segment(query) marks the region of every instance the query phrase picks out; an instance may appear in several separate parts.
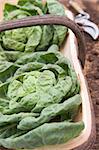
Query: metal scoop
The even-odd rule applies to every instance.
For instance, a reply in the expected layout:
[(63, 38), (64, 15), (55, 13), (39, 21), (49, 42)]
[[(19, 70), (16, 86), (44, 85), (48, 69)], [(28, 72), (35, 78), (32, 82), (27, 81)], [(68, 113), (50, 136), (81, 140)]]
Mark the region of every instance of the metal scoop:
[(77, 3), (72, 0), (69, 1), (70, 6), (71, 6), (79, 13), (75, 18), (75, 22), (81, 26), (86, 33), (88, 33), (95, 41), (99, 36), (99, 29), (97, 25), (91, 21), (88, 19), (90, 19), (90, 15), (81, 8), (78, 4), (79, 3)]

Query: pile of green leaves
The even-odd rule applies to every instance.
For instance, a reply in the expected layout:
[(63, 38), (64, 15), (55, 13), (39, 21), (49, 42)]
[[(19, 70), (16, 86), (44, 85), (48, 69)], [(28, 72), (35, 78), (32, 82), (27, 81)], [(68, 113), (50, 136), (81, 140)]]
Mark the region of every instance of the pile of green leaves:
[[(0, 33), (0, 146), (11, 149), (33, 149), (39, 147), (64, 143), (78, 136), (84, 128), (84, 123), (81, 121), (78, 122), (74, 120), (77, 116), (81, 105), (80, 86), (77, 76), (75, 72), (68, 59), (65, 58), (59, 51), (59, 47), (62, 44), (67, 33), (67, 28), (62, 26), (50, 26), (43, 25), (45, 26), (36, 26), (18, 29), (7, 31)], [(6, 4), (4, 10), (4, 20), (18, 19), (30, 16), (48, 14), (65, 15), (65, 11), (63, 5), (56, 0), (46, 0), (46, 3), (42, 2), (42, 0), (19, 0), (17, 5)]]
[[(60, 46), (62, 44), (67, 33), (67, 28), (63, 26), (59, 26), (53, 25), (54, 26), (47, 25), (43, 25), (45, 26), (36, 26), (12, 30), (3, 32), (1, 37), (0, 40), (1, 45), (3, 50), (4, 50), (6, 56), (8, 57), (8, 55), (16, 55), (16, 53), (20, 55), (22, 51), (23, 52), (32, 52), (36, 51), (47, 50), (48, 47), (53, 44), (56, 44)], [(18, 19), (30, 16), (40, 15), (49, 14), (53, 15), (54, 14), (63, 16), (64, 14), (65, 16), (65, 11), (63, 5), (61, 4), (56, 0), (46, 0), (46, 3), (42, 2), (42, 0), (19, 0), (18, 4), (16, 5), (9, 4), (5, 4), (4, 13), (4, 20), (7, 20)]]
[(2, 146), (11, 149), (11, 148), (16, 149), (18, 148), (31, 149), (43, 146), (63, 143), (68, 141), (79, 135), (83, 129), (84, 125), (82, 121), (78, 122), (75, 122), (75, 117), (77, 116), (81, 102), (81, 98), (79, 93), (80, 91), (80, 86), (76, 74), (74, 70), (70, 64), (69, 60), (64, 57), (58, 50), (58, 45), (53, 45), (46, 51), (31, 53), (26, 53), (14, 62), (8, 62), (5, 57), (1, 56), (0, 69), (0, 146)]

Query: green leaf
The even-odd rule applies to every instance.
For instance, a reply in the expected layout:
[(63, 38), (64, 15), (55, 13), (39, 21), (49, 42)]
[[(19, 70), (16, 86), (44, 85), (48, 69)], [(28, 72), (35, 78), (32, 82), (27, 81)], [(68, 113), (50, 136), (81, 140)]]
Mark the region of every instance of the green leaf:
[[(57, 1), (55, 0), (47, 0), (47, 5), (49, 13), (53, 15), (58, 15), (65, 16), (65, 11), (64, 6)], [(54, 24), (53, 28), (54, 26), (54, 31), (53, 44), (56, 44), (61, 45), (62, 44), (67, 33), (67, 28), (62, 26), (55, 26)]]
[[(2, 43), (4, 48), (8, 51), (10, 50), (15, 51), (19, 51), (23, 52), (26, 51), (31, 52), (48, 50), (46, 49), (52, 44), (56, 44), (60, 46), (62, 44), (67, 33), (67, 28), (62, 26), (52, 26), (46, 25), (44, 26), (28, 27), (26, 28), (16, 29), (9, 31), (4, 32), (4, 34), (1, 38)], [(62, 4), (55, 0), (50, 0), (52, 1), (47, 0), (45, 3), (40, 0), (28, 0), (30, 1), (24, 0), (19, 0), (18, 4), (17, 5), (7, 4), (5, 5), (4, 12), (4, 16), (6, 20), (19, 19), (24, 18), (30, 16), (47, 14), (48, 13), (54, 15), (52, 14), (61, 15), (65, 15), (65, 10)], [(13, 57), (12, 60), (10, 61), (13, 61)]]
[(38, 51), (41, 50), (45, 50), (49, 45), (49, 44), (51, 41), (53, 35), (53, 31), (51, 26), (43, 26), (42, 29), (42, 35), (41, 40), (39, 44), (39, 45), (36, 50)]
[(44, 108), (52, 104), (61, 102), (64, 96), (65, 97), (66, 95), (69, 91), (72, 85), (71, 79), (70, 77), (66, 77), (66, 78), (67, 79), (58, 81), (56, 85), (52, 87), (48, 90), (48, 93), (44, 94), (46, 93), (41, 93), (40, 96), (40, 98), (36, 105), (32, 111), (35, 112), (39, 112)]
[(18, 5), (22, 6), (26, 5), (26, 3), (32, 4), (38, 7), (44, 11), (42, 12), (46, 13), (47, 9), (46, 6), (46, 2), (45, 4), (40, 0), (19, 0), (18, 3)]
[(20, 42), (18, 42), (10, 38), (3, 37), (3, 44), (5, 48), (18, 51), (24, 51), (25, 47), (25, 44), (24, 44)]
[(32, 130), (29, 132), (18, 137), (14, 138), (12, 138), (0, 139), (0, 143), (5, 147), (10, 148), (21, 148), (19, 149), (24, 148), (31, 149), (43, 146), (64, 143), (78, 136), (83, 129), (84, 129), (84, 125), (83, 122), (72, 123), (68, 122), (62, 122), (58, 123), (48, 123), (44, 124), (33, 130)]
[(43, 15), (43, 13), (41, 9), (33, 4), (29, 2), (26, 3), (25, 2), (23, 6), (18, 5), (20, 6), (17, 6), (22, 10), (24, 10), (30, 13), (32, 16), (35, 15), (40, 14), (38, 15)]
[(58, 55), (57, 57), (58, 53), (56, 51), (56, 46), (54, 51), (54, 48), (52, 52), (52, 50), (48, 50), (48, 52), (43, 52), (45, 51), (41, 52), (29, 53), (24, 53), (24, 55), (19, 58), (16, 62), (16, 64), (23, 65), (28, 63), (26, 62), (30, 63), (28, 62), (37, 62), (46, 64), (50, 63), (53, 64), (58, 61)]
[(7, 3), (6, 3), (4, 7), (4, 11), (3, 9), (4, 14), (4, 18), (7, 19), (8, 19), (9, 13), (15, 10), (17, 10), (17, 6)]
[(47, 107), (43, 109), (39, 117), (37, 118), (31, 117), (27, 117), (23, 119), (20, 121), (18, 126), (17, 127), (18, 129), (23, 130), (30, 130), (36, 128), (41, 125), (48, 122), (52, 119), (56, 117), (57, 116), (63, 116), (64, 114), (65, 118), (64, 121), (67, 118), (72, 120), (72, 122), (74, 118), (77, 114), (79, 107), (81, 103), (81, 99), (80, 95), (75, 95), (75, 96), (69, 99), (63, 103), (59, 104), (52, 104), (52, 105)]
[(7, 81), (7, 79), (13, 76), (15, 72), (19, 67), (16, 65), (12, 63), (6, 61), (2, 61), (1, 63), (0, 61), (0, 81), (5, 82)]
[(15, 124), (16, 122), (16, 124), (24, 118), (27, 117), (31, 116), (30, 117), (36, 116), (36, 114), (32, 113), (20, 113), (18, 114), (6, 115), (0, 114), (0, 127), (4, 126), (9, 124), (10, 125), (14, 123)]
[(4, 55), (5, 55), (7, 60), (11, 62), (15, 62), (17, 59), (23, 55), (23, 52), (17, 51), (4, 51)]
[[(63, 43), (68, 31), (66, 27), (62, 26), (50, 25), (43, 25), (39, 26), (35, 26), (27, 27), (16, 29), (11, 30), (0, 33), (0, 146), (11, 149), (32, 149), (49, 145), (52, 145), (64, 143), (78, 136), (84, 128), (84, 122), (77, 122), (75, 119), (79, 113), (79, 109), (81, 105), (80, 88), (80, 84), (75, 71), (73, 67), (67, 58), (66, 58), (59, 52), (59, 48)], [(4, 20), (11, 20), (25, 18), (29, 16), (43, 15), (45, 14), (65, 16), (65, 9), (63, 5), (56, 0), (46, 0), (46, 2), (39, 0), (19, 0), (17, 5), (6, 4), (4, 10)]]
[(41, 38), (42, 34), (42, 30), (40, 26), (35, 26), (37, 27), (34, 27), (33, 33), (31, 35), (28, 40), (26, 44), (25, 51), (27, 51), (34, 52), (36, 47), (39, 45)]
[(25, 72), (29, 72), (33, 71), (38, 70), (40, 71), (45, 65), (43, 63), (35, 62), (32, 62), (28, 63), (24, 65), (20, 66), (19, 70), (18, 68), (17, 70), (15, 74), (15, 75), (19, 75)]
[(6, 83), (1, 83), (0, 86), (0, 98), (2, 98), (6, 99), (7, 97), (7, 93), (9, 82), (4, 82)]

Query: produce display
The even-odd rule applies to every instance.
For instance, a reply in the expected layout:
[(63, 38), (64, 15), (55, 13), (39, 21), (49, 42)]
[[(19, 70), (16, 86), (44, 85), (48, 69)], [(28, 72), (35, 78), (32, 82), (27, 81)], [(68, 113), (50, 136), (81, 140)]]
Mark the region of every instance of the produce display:
[[(60, 144), (64, 143), (78, 136), (84, 128), (84, 124), (83, 121), (76, 121), (75, 117), (76, 118), (79, 112), (82, 103), (80, 93), (80, 84), (76, 74), (69, 60), (65, 57), (59, 52), (59, 47), (62, 44), (67, 33), (67, 28), (62, 26), (51, 26), (37, 26), (11, 30), (0, 33), (0, 146), (10, 149), (33, 149), (44, 146)], [(48, 0), (45, 4), (40, 0), (19, 0), (18, 5), (6, 4), (4, 10), (4, 18), (5, 20), (21, 18), (34, 15), (41, 15), (49, 13), (54, 14), (61, 15), (65, 15), (64, 7), (60, 3), (55, 0)]]

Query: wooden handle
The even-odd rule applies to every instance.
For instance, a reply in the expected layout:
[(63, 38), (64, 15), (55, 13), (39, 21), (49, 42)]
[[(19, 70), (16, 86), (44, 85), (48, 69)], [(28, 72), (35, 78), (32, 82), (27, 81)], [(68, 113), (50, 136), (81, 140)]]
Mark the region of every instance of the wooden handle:
[(71, 6), (78, 12), (76, 13), (84, 14), (84, 12), (82, 8), (80, 7), (78, 3), (72, 0), (69, 1), (70, 6)]
[(75, 23), (71, 20), (69, 19), (65, 16), (56, 16), (48, 15), (45, 15), (41, 16), (34, 16), (21, 19), (17, 20), (6, 21), (1, 23), (0, 26), (0, 32), (4, 31), (18, 28), (27, 27), (39, 25), (62, 25), (67, 27), (71, 29), (74, 33), (77, 39), (78, 43), (78, 50), (79, 50), (78, 54), (78, 58), (80, 59), (82, 66), (83, 67), (84, 67), (85, 61), (85, 44), (83, 36), (80, 27)]

